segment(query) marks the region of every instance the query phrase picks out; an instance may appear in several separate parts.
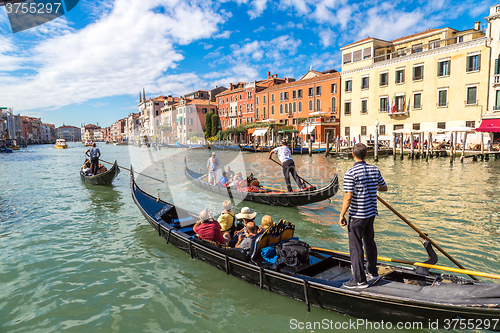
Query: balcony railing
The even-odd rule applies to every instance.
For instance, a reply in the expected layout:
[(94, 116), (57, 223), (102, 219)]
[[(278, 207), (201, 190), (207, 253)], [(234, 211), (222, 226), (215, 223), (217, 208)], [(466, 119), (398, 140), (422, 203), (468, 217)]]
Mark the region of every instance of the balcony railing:
[(389, 109), (387, 112), (389, 116), (398, 115), (409, 115), (409, 112), (405, 110), (396, 110), (393, 112)]
[(493, 84), (495, 85), (499, 85), (500, 83), (500, 74), (496, 74), (498, 75), (494, 75), (493, 80)]

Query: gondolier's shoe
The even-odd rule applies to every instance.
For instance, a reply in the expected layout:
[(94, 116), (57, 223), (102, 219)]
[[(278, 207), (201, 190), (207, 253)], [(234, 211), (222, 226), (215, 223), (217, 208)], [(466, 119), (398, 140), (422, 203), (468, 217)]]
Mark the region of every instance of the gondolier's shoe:
[(348, 289), (363, 289), (368, 287), (369, 286), (367, 282), (366, 281), (362, 282), (357, 282), (353, 279), (351, 279), (343, 284), (343, 288), (344, 287)]
[(371, 281), (371, 280), (379, 278), (379, 277), (378, 273), (377, 275), (373, 275), (370, 273), (366, 273), (366, 275), (367, 281)]

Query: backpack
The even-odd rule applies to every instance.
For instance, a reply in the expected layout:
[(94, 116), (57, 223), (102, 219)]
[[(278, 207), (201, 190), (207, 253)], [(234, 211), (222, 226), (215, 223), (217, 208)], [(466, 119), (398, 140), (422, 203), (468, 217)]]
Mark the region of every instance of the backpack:
[(309, 259), (310, 247), (307, 243), (300, 241), (296, 239), (291, 239), (275, 247), (278, 254), (278, 258), (277, 262), (283, 263), (289, 266), (295, 266), (301, 263), (309, 263)]

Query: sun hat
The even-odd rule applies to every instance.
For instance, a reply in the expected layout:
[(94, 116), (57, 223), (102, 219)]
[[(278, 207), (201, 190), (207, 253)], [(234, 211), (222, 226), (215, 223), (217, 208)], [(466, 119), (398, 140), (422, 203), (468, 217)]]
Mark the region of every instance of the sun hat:
[(254, 219), (257, 214), (256, 212), (252, 212), (250, 208), (248, 207), (243, 207), (240, 213), (235, 216), (239, 219), (250, 219), (250, 220)]

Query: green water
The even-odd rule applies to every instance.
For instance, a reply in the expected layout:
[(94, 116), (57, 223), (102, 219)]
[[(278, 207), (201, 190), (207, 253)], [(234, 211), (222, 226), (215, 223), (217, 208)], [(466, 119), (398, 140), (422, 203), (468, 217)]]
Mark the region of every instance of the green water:
[[(87, 185), (81, 182), (78, 173), (85, 149), (81, 143), (70, 143), (68, 150), (58, 150), (50, 146), (32, 146), (10, 154), (0, 154), (0, 332), (199, 332), (255, 332), (322, 331), (317, 329), (291, 330), (291, 321), (306, 322), (344, 322), (355, 319), (316, 308), (307, 313), (305, 304), (254, 287), (196, 260), (191, 260), (188, 254), (166, 244), (147, 223), (130, 198), (129, 171), (123, 170), (113, 184), (107, 187)], [(383, 197), (451, 254), (467, 268), (499, 273), (500, 269), (500, 160), (450, 164), (446, 157), (429, 161), (393, 160), (390, 156), (377, 163), (390, 189)], [(190, 210), (198, 211), (207, 206), (216, 215), (222, 208), (223, 197), (200, 191), (186, 180), (183, 169), (185, 155), (192, 170), (204, 169), (209, 152), (166, 149), (156, 152), (143, 151), (139, 148), (99, 144), (103, 160), (116, 161), (121, 165), (167, 182), (163, 183), (138, 175), (138, 184), (145, 190)], [(295, 222), (297, 236), (313, 245), (348, 251), (347, 232), (337, 224), (342, 195), (338, 193), (332, 200), (297, 208), (281, 208), (249, 203), (239, 203), (235, 210), (247, 205), (258, 212), (258, 221), (265, 214)], [(379, 204), (380, 215), (376, 221), (376, 238), (380, 255), (409, 260), (426, 260), (426, 255), (416, 233), (402, 222), (391, 212)], [(267, 154), (217, 152), (222, 163), (231, 165), (234, 170), (253, 172), (267, 187), (284, 187), (280, 169), (267, 159)], [(294, 156), (302, 177), (317, 185), (326, 184), (335, 171), (342, 175), (353, 163), (348, 160), (336, 160), (319, 156)], [(440, 264), (454, 266), (446, 258), (440, 256)], [(355, 332), (371, 331), (362, 327)]]

